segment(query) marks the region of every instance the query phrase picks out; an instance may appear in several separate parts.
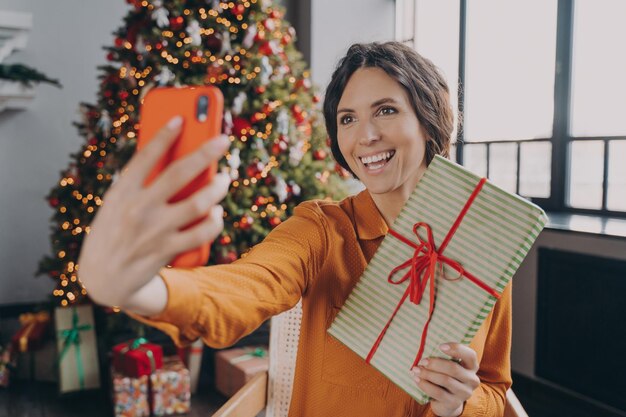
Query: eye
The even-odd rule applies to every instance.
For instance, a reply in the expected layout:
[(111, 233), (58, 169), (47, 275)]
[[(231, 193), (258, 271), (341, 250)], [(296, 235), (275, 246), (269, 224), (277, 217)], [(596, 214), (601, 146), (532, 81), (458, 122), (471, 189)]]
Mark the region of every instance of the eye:
[(398, 111), (394, 107), (386, 106), (379, 109), (378, 114), (383, 115), (387, 115), (396, 114)]
[(341, 125), (346, 125), (354, 121), (354, 118), (350, 115), (346, 115), (342, 117), (339, 119)]

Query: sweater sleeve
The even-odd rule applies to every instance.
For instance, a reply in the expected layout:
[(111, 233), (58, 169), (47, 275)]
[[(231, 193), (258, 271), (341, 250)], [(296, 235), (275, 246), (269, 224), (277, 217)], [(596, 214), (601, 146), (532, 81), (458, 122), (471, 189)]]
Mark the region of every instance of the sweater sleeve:
[[(479, 386), (466, 402), (461, 417), (475, 417), (479, 416), (490, 417), (500, 417), (504, 415), (504, 411), (506, 399), (506, 392), (512, 384), (510, 365), (510, 355), (512, 330), (512, 304), (511, 283), (508, 284), (485, 322), (488, 327), (484, 345), (482, 348), (483, 354), (477, 374), (481, 382)], [(436, 417), (429, 404), (424, 411), (422, 417)], [(478, 348), (470, 344), (474, 349)]]
[(326, 218), (316, 202), (307, 202), (299, 205), (294, 211), (293, 216), (274, 229), (264, 240), (240, 259), (231, 264), (190, 268), (163, 268), (160, 272), (168, 290), (168, 301), (165, 310), (156, 316), (146, 317), (127, 312), (131, 317), (166, 332), (178, 346), (185, 345), (199, 338), (211, 347), (220, 348), (229, 346), (256, 329), (267, 319), (294, 306), (320, 271), (328, 249)]
[(478, 373), (481, 383), (467, 402), (466, 402), (462, 416), (503, 416), (506, 399), (506, 392), (512, 384), (510, 356), (512, 332), (512, 282), (506, 287), (491, 314), (491, 319), (484, 346), (483, 354)]

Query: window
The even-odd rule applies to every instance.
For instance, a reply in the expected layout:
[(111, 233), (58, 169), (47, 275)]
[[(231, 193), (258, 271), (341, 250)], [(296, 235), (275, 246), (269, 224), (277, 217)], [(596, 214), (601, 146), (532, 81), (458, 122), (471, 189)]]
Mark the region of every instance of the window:
[(463, 115), (463, 128), (457, 136), (456, 159), (471, 170), (486, 177), (503, 188), (530, 198), (549, 211), (604, 214), (626, 217), (626, 99), (626, 50), (620, 43), (626, 36), (626, 27), (622, 23), (626, 10), (626, 2), (619, 0), (576, 1), (572, 0), (528, 0), (521, 2), (494, 0), (397, 0), (396, 36), (436, 63), (447, 76), (454, 97), (459, 85), (463, 86), (458, 105)]

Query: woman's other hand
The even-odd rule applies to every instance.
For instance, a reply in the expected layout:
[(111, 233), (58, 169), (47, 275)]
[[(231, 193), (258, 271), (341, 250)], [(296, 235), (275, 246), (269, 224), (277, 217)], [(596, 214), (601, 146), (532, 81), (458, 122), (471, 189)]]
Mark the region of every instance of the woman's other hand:
[(420, 389), (431, 398), (431, 409), (439, 417), (455, 417), (462, 414), (465, 403), (480, 384), (477, 374), (479, 367), (476, 352), (468, 346), (456, 343), (446, 343), (440, 347), (443, 352), (456, 360), (452, 360), (440, 358), (430, 358), (422, 359), (411, 371), (412, 375)]

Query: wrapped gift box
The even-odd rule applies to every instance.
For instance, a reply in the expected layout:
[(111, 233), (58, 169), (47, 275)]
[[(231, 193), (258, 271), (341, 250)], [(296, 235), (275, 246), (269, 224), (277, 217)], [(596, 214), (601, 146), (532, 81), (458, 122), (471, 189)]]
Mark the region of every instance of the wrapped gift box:
[(93, 308), (90, 304), (63, 308), (55, 308), (55, 322), (57, 338), (57, 349), (59, 353), (59, 392), (64, 393), (78, 390), (100, 388), (100, 375), (95, 332), (94, 327)]
[(245, 347), (243, 348), (234, 348), (217, 352), (215, 358), (215, 382), (217, 390), (224, 395), (229, 397), (233, 395), (251, 379), (257, 374), (268, 370), (269, 366), (269, 358), (265, 347)]
[(191, 404), (190, 379), (189, 371), (184, 365), (178, 356), (164, 358), (162, 369), (156, 371), (150, 375), (150, 384), (151, 390), (150, 403), (153, 416), (162, 416), (186, 413), (189, 412)]
[(10, 367), (12, 366), (11, 361), (11, 355), (9, 349), (6, 349), (0, 346), (0, 387), (8, 387), (10, 382), (10, 374), (11, 372)]
[(113, 367), (119, 372), (125, 375), (137, 378), (144, 375), (149, 375), (163, 366), (163, 352), (161, 346), (155, 344), (149, 343), (143, 338), (139, 338), (123, 343), (117, 345), (113, 347)]
[(50, 314), (46, 311), (35, 313), (27, 313), (19, 315), (20, 329), (12, 336), (12, 344), (14, 352), (27, 352), (36, 349), (42, 345), (49, 325), (50, 325)]
[(17, 354), (16, 359), (16, 367), (14, 375), (17, 379), (21, 379), (50, 382), (56, 382), (58, 379), (57, 374), (56, 363), (58, 356), (56, 340), (46, 340), (44, 344), (35, 350)]
[[(419, 402), (424, 403), (430, 400), (417, 386), (408, 372), (421, 357), (446, 357), (438, 348), (443, 343), (456, 341), (468, 345), (495, 304), (497, 299), (520, 265), (547, 221), (545, 213), (537, 206), (515, 195), (506, 192), (449, 160), (437, 156), (430, 165), (329, 329), (329, 333), (372, 365)], [(429, 309), (434, 309), (429, 321)]]
[(115, 417), (146, 417), (150, 415), (148, 391), (149, 393), (149, 378), (146, 374), (137, 378), (124, 375), (113, 368), (111, 371), (114, 413)]

